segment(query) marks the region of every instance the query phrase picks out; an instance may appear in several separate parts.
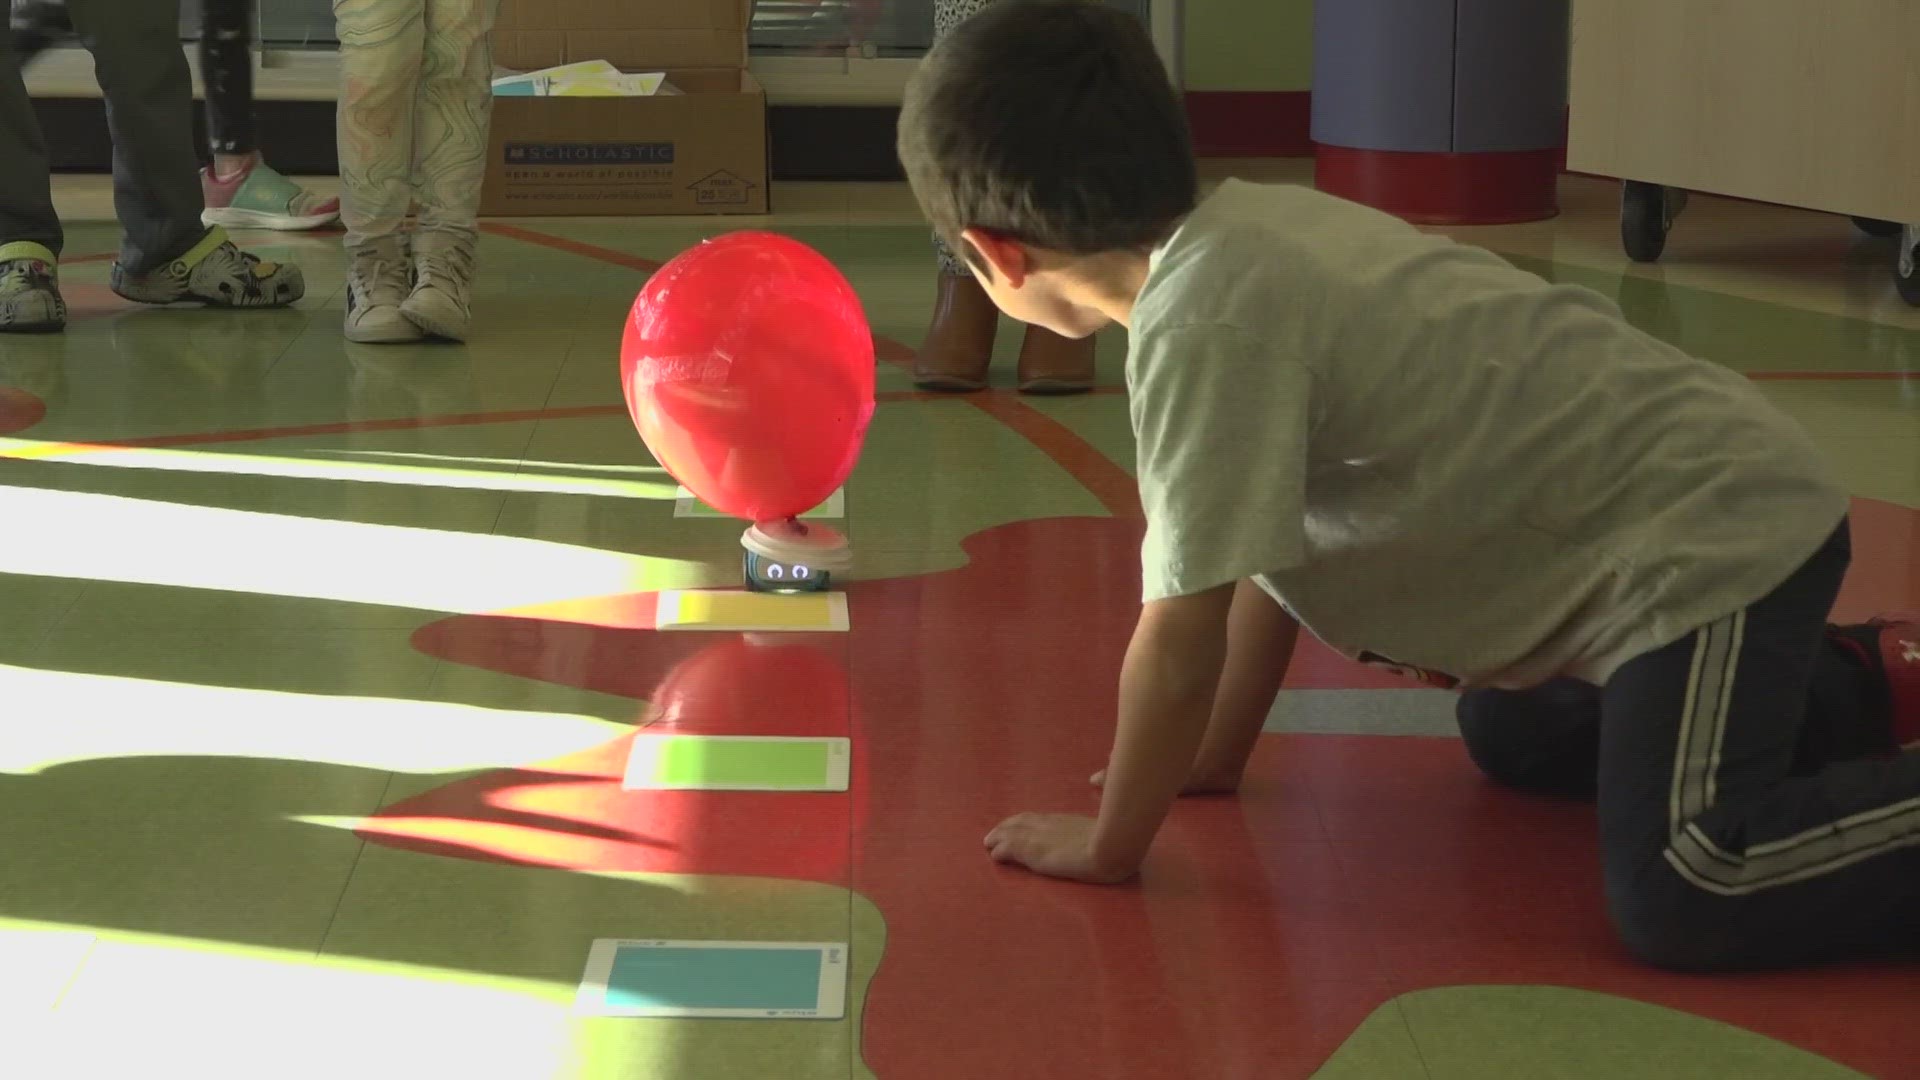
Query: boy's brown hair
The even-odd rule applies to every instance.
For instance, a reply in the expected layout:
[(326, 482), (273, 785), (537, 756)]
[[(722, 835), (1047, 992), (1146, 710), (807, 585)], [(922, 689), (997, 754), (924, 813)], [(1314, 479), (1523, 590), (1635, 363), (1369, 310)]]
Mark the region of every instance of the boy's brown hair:
[(964, 228), (978, 228), (1049, 250), (1077, 256), (1150, 248), (1163, 240), (1196, 203), (1196, 169), (1184, 108), (1144, 26), (1135, 17), (1088, 0), (1001, 0), (957, 27), (930, 52), (908, 85), (900, 118), (897, 149), (916, 197), (940, 236), (978, 268), (979, 254), (958, 240)]

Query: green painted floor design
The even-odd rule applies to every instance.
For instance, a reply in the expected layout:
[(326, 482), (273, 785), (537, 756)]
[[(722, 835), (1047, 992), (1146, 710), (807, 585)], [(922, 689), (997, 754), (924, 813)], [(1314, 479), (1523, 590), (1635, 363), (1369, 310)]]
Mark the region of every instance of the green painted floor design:
[[(844, 887), (739, 879), (573, 874), (423, 856), (362, 843), (343, 827), (384, 805), (468, 775), (566, 755), (607, 741), (636, 720), (635, 702), (443, 664), (408, 647), (410, 630), (452, 611), (487, 611), (559, 596), (731, 583), (738, 526), (672, 520), (672, 486), (617, 416), (292, 438), (65, 460), (0, 460), (0, 518), (55, 513), (0, 549), (0, 690), (9, 732), (0, 763), (0, 1008), (36, 1029), (0, 1048), (0, 1076), (46, 1076), (51, 1053), (73, 1077), (188, 1067), (197, 1075), (866, 1076), (855, 1037), (886, 934), (882, 914)], [(262, 255), (302, 260), (314, 291), (298, 311), (239, 315), (182, 310), (79, 320), (67, 335), (5, 341), (0, 378), (49, 400), (47, 422), (0, 445), (617, 403), (618, 319), (644, 274), (489, 235), (483, 242), (478, 328), (468, 348), (360, 349), (339, 339), (341, 261), (330, 237), (252, 243)], [(1856, 1075), (1760, 1037), (1653, 1006), (1559, 988), (1464, 987), (1414, 993), (1385, 1004), (1320, 1072), (1328, 1080), (1518, 1076), (1573, 1080), (1637, 1076), (1819, 1080)], [(1038, 515), (1104, 515), (1099, 502), (1036, 448), (963, 401), (885, 404), (847, 494), (864, 577), (925, 574), (962, 565), (961, 537)], [(747, 933), (850, 940), (857, 964), (847, 1021), (764, 1023), (582, 1021), (566, 1015), (585, 942), (597, 936), (722, 936)], [(1512, 256), (1517, 266), (1616, 296), (1635, 323), (1704, 357), (1748, 371), (1920, 371), (1920, 333), (1659, 282)], [(824, 225), (783, 228), (841, 263), (866, 300), (877, 332), (912, 343), (932, 298), (926, 233), (921, 227)], [(1920, 447), (1920, 400), (1910, 384), (1783, 389), (1814, 420)], [(1133, 450), (1123, 395), (1032, 402), (1129, 472)], [(546, 221), (542, 230), (657, 260), (724, 229)], [(1920, 464), (1854, 459), (1848, 474), (1896, 499), (1920, 489)], [(97, 302), (107, 264), (81, 263), (63, 271), (74, 296)], [(1124, 338), (1102, 338), (1101, 382), (1121, 384)], [(110, 250), (110, 229), (75, 227), (70, 252)], [(1002, 332), (996, 376), (1006, 382), (1019, 335)], [(905, 389), (905, 375), (887, 368), (882, 389)], [(328, 1037), (350, 1024), (366, 1038)]]
[(1649, 1080), (1686, 1077), (1690, 1080), (1866, 1080), (1859, 1074), (1792, 1047), (1729, 1026), (1676, 1011), (1599, 993), (1546, 986), (1463, 986), (1427, 990), (1400, 996), (1378, 1009), (1316, 1074), (1313, 1080), (1485, 1080), (1504, 1076), (1537, 1080)]

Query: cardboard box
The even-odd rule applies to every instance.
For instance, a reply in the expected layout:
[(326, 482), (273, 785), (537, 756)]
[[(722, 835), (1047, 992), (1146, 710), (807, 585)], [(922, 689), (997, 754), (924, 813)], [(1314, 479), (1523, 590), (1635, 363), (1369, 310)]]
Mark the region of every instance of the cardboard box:
[(762, 214), (768, 211), (768, 161), (765, 93), (746, 69), (750, 0), (502, 0), (492, 45), (498, 67), (526, 71), (588, 60), (605, 60), (628, 72), (664, 72), (675, 93), (643, 97), (495, 97), (481, 212), (491, 216)]

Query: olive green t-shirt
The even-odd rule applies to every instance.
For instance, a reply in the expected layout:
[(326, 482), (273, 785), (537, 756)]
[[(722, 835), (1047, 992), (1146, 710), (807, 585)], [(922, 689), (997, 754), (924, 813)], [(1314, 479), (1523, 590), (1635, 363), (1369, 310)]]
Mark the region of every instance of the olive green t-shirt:
[(1141, 553), (1147, 602), (1253, 577), (1326, 643), (1353, 657), (1410, 670), (1440, 684), (1524, 686), (1561, 674), (1603, 683), (1620, 664), (1764, 597), (1814, 552), (1844, 517), (1848, 500), (1804, 430), (1734, 372), (1688, 355), (1630, 326), (1611, 302), (1586, 289), (1548, 283), (1489, 252), (1423, 233), (1395, 218), (1306, 188), (1229, 182), (1203, 203), (1158, 251), (1134, 312), (1127, 374), (1147, 532)]

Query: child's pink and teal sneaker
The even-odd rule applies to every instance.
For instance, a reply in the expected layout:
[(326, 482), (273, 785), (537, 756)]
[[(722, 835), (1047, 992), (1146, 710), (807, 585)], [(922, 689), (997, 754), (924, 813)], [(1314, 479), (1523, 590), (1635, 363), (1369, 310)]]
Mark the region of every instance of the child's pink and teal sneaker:
[(332, 223), (339, 215), (339, 199), (319, 196), (265, 164), (256, 154), (244, 170), (231, 176), (219, 177), (210, 168), (201, 171), (204, 206), (202, 217), (204, 225), (233, 228), (255, 228), (288, 231), (310, 230)]

